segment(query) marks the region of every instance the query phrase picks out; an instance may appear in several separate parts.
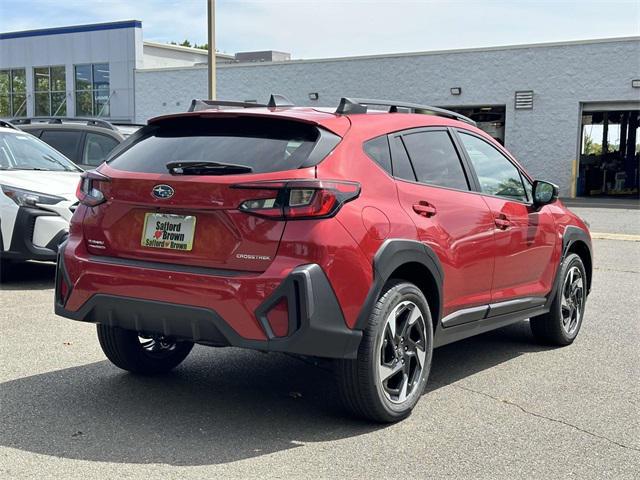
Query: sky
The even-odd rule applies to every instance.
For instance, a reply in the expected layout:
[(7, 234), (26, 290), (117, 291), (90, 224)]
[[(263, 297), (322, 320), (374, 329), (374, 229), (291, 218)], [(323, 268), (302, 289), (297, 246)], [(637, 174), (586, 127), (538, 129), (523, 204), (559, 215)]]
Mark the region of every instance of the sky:
[[(480, 47), (640, 35), (640, 0), (347, 0), (216, 0), (216, 49), (226, 53), (256, 50), (277, 50), (289, 52), (295, 59), (333, 57)], [(207, 34), (206, 0), (0, 0), (0, 32), (4, 32), (133, 19), (142, 20), (144, 40), (164, 42), (189, 40), (193, 43), (205, 43)]]

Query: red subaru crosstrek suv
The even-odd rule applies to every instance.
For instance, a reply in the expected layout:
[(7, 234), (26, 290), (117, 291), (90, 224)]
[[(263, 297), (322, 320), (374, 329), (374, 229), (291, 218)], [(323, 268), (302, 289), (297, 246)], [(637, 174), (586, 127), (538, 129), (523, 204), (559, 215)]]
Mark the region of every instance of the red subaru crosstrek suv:
[(376, 100), (342, 99), (337, 110), (291, 106), (277, 95), (266, 105), (225, 102), (195, 102), (189, 112), (155, 118), (116, 149), (105, 164), (83, 175), (77, 193), (80, 203), (72, 218), (69, 237), (59, 250), (55, 297), (55, 313), (70, 319), (96, 323), (99, 342), (109, 360), (122, 369), (141, 374), (163, 373), (183, 362), (195, 343), (217, 347), (231, 346), (334, 359), (344, 405), (358, 415), (385, 423), (407, 417), (423, 392), (435, 347), (527, 319), (536, 339), (556, 346), (571, 344), (580, 330), (592, 276), (591, 240), (586, 224), (559, 202), (557, 186), (533, 179), (508, 151), (463, 116), (433, 107)]

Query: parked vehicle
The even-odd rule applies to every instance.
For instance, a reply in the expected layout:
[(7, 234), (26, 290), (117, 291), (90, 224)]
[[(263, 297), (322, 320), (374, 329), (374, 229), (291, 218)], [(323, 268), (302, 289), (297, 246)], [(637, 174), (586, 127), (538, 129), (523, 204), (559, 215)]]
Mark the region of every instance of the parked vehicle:
[(104, 161), (112, 150), (130, 135), (139, 129), (142, 125), (119, 123), (113, 123), (102, 119), (84, 118), (36, 117), (32, 118), (17, 118), (10, 121), (19, 128), (41, 139), (69, 158), (77, 165), (86, 170), (94, 169)]
[(166, 372), (181, 363), (194, 345), (231, 346), (335, 359), (341, 394), (347, 406), (356, 414), (375, 421), (392, 422), (406, 417), (421, 397), (430, 370), (433, 348), (529, 318), (532, 332), (539, 341), (556, 345), (572, 344), (580, 329), (592, 275), (591, 241), (587, 226), (559, 202), (557, 186), (531, 177), (506, 149), (459, 114), (428, 106), (375, 100), (342, 99), (337, 110), (295, 107), (276, 95), (265, 105), (205, 101), (207, 109), (155, 118), (124, 148), (96, 170), (84, 174), (78, 192), (81, 204), (72, 218), (70, 236), (60, 250), (55, 298), (55, 313), (71, 319), (96, 323), (99, 342), (108, 359), (120, 368), (145, 375)]
[(67, 234), (70, 219), (77, 203), (75, 192), (82, 171), (61, 154), (48, 145), (29, 134), (17, 129), (7, 122), (0, 121), (0, 281), (6, 277), (12, 267), (10, 263), (27, 260), (42, 260), (55, 261), (58, 245)]

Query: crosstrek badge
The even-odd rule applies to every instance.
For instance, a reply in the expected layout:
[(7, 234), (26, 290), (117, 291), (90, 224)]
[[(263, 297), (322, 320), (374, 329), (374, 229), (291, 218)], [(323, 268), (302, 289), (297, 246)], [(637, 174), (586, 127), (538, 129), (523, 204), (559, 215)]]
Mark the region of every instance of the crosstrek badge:
[(192, 250), (193, 240), (195, 231), (196, 217), (168, 214), (146, 213), (141, 241), (141, 245), (145, 247), (158, 248), (187, 251)]

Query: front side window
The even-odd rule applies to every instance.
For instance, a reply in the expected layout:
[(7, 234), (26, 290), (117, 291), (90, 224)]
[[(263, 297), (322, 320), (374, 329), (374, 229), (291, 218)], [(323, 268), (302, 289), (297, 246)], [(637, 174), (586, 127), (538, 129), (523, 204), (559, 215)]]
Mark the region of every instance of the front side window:
[(109, 64), (98, 64), (75, 65), (76, 116), (103, 116), (108, 117), (110, 113), (109, 98), (110, 100), (110, 75)]
[(10, 69), (0, 70), (0, 117), (22, 117), (26, 116), (26, 72), (23, 67), (22, 69)]
[(526, 202), (528, 199), (519, 170), (501, 153), (487, 142), (475, 136), (460, 132), (460, 136), (479, 180), (481, 191), (487, 194), (513, 199)]
[(468, 190), (468, 183), (459, 157), (454, 147), (448, 132), (443, 130), (428, 131), (406, 134), (403, 139), (417, 177), (418, 182), (438, 186), (463, 190)]
[(38, 170), (61, 171), (79, 171), (79, 169), (70, 161), (47, 144), (31, 135), (24, 133), (0, 132), (0, 170)]
[(533, 184), (523, 175), (521, 175), (522, 180), (525, 188), (527, 199), (528, 202), (533, 202)]
[(64, 116), (67, 114), (66, 101), (66, 89), (65, 66), (56, 66), (54, 67), (38, 67), (34, 68), (35, 108), (35, 116)]

